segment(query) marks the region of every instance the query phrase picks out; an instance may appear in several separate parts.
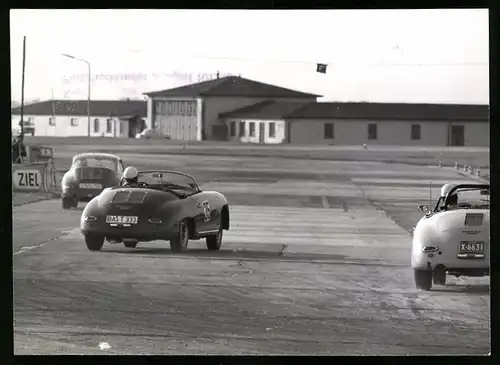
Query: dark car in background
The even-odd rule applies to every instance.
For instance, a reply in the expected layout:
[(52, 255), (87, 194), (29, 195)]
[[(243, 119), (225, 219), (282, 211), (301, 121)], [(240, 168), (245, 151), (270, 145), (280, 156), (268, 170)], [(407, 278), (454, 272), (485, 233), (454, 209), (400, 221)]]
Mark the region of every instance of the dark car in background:
[(72, 164), (70, 168), (63, 177), (61, 182), (62, 194), (61, 196), (63, 209), (69, 209), (72, 207), (77, 207), (80, 201), (89, 201), (100, 194), (106, 188), (118, 185), (122, 177), (124, 169), (124, 165), (120, 157), (112, 154), (100, 153), (83, 153), (73, 157)]

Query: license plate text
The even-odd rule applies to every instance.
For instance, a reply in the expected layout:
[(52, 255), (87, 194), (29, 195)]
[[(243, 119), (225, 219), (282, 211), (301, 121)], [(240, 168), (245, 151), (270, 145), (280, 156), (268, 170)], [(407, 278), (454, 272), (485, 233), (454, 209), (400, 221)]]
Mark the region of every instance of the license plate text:
[(111, 224), (137, 224), (138, 222), (138, 217), (136, 216), (115, 216), (109, 215), (107, 216), (106, 217), (106, 223)]
[(472, 253), (483, 253), (484, 251), (484, 242), (460, 242), (459, 247), (459, 251), (462, 253), (467, 253), (465, 252)]

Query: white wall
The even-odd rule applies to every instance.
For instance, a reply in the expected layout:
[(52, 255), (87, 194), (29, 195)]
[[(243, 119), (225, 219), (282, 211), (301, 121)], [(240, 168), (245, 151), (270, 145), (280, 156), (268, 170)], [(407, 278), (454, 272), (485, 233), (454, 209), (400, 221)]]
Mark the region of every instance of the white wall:
[[(279, 144), (285, 142), (286, 134), (286, 125), (284, 120), (269, 120), (247, 119), (226, 119), (225, 122), (228, 128), (228, 137), (230, 141), (237, 141), (251, 143), (260, 143), (260, 125), (264, 124), (264, 144)], [(269, 137), (270, 123), (275, 123), (275, 137)], [(245, 122), (245, 135), (240, 138), (240, 129), (241, 123), (239, 122)], [(253, 122), (255, 126), (255, 135), (250, 137), (250, 123)], [(235, 136), (230, 136), (231, 128), (231, 122), (235, 122)]]
[[(87, 136), (87, 124), (88, 120), (87, 116), (70, 116), (56, 115), (55, 120), (55, 126), (49, 125), (49, 118), (54, 118), (51, 116), (45, 116), (23, 115), (24, 119), (32, 118), (35, 129), (35, 136), (58, 136), (62, 137), (71, 136)], [(127, 134), (121, 136), (120, 129), (120, 120), (117, 118), (112, 118), (113, 120), (111, 132), (108, 133), (106, 129), (106, 120), (110, 117), (104, 116), (97, 117), (91, 117), (91, 124), (90, 128), (91, 136), (99, 136), (103, 135), (107, 137), (114, 137), (114, 126), (116, 126), (116, 137), (127, 137)], [(20, 119), (20, 115), (11, 115), (13, 125), (18, 123)], [(99, 119), (99, 132), (94, 132), (94, 119)], [(70, 123), (71, 118), (76, 118), (76, 126), (71, 126)]]

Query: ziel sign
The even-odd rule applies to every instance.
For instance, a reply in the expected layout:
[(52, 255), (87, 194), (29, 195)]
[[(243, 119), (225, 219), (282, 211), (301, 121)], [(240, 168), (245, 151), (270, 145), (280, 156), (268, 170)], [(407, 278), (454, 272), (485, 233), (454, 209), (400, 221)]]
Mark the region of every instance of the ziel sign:
[(31, 170), (13, 170), (13, 180), (14, 186), (16, 190), (42, 190), (43, 186), (42, 173), (38, 170), (35, 169)]

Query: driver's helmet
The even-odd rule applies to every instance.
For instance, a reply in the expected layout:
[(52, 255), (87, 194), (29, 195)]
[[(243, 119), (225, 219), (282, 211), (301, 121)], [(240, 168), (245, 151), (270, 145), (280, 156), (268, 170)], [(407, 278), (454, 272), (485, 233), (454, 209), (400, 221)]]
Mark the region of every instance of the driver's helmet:
[(138, 170), (135, 168), (131, 166), (130, 166), (126, 168), (124, 172), (123, 177), (125, 181), (125, 184), (134, 184), (138, 182)]

